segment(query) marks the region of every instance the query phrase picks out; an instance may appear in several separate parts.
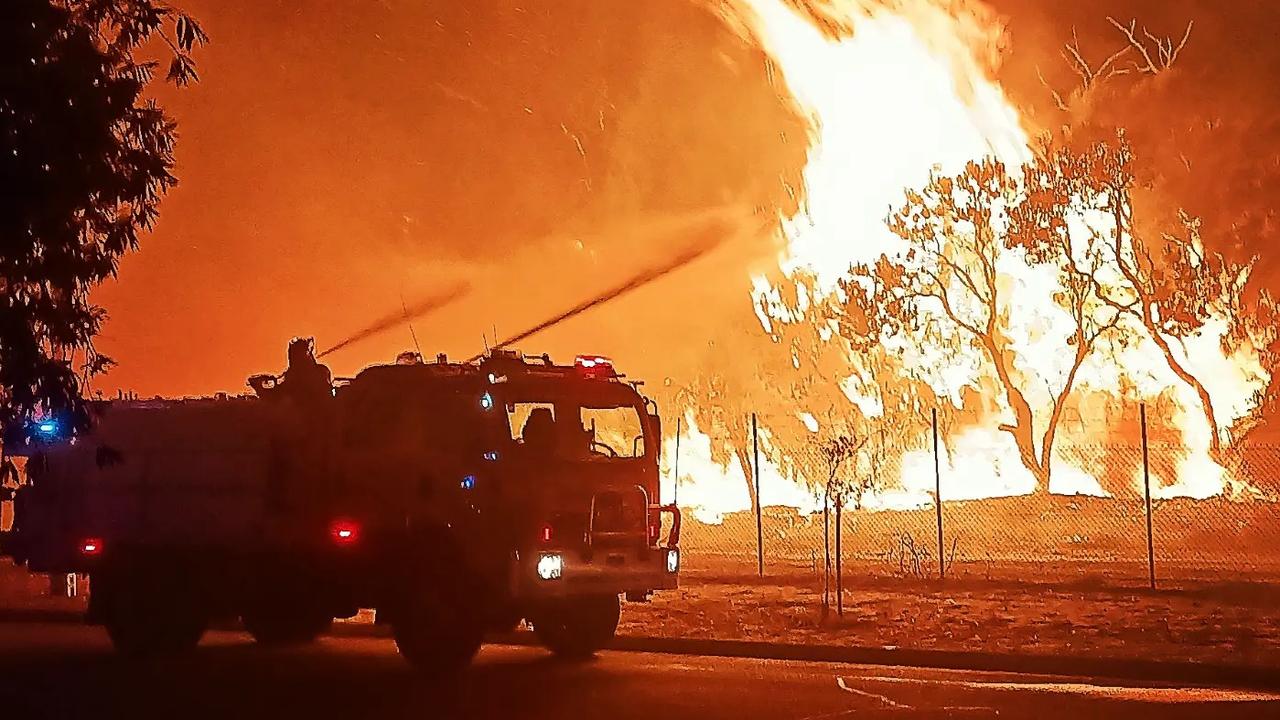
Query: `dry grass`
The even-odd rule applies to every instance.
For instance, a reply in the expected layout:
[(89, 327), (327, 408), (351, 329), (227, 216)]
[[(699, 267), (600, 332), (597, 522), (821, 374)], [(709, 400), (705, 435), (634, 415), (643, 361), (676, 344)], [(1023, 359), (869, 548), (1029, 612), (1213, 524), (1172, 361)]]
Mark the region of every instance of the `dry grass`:
[(831, 614), (822, 620), (820, 585), (706, 582), (693, 579), (682, 590), (658, 595), (650, 605), (627, 605), (622, 632), (650, 635), (945, 650), (1144, 658), (1161, 660), (1239, 662), (1270, 665), (1280, 661), (1280, 606), (1274, 600), (1280, 589), (1268, 587), (1245, 603), (1239, 594), (1227, 604), (1208, 593), (1147, 591), (911, 581), (894, 586), (883, 583), (861, 583), (845, 590), (845, 615)]

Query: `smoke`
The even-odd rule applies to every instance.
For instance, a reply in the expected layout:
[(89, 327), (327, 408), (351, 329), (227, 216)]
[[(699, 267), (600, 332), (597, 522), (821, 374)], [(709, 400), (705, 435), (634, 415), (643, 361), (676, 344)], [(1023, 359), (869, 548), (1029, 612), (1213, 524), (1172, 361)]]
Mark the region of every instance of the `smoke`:
[(621, 297), (660, 279), (700, 258), (720, 244), (720, 238), (715, 238), (707, 242), (689, 247), (676, 252), (668, 259), (656, 267), (645, 269), (616, 286), (608, 289), (530, 328), (503, 340), (496, 345), (497, 348), (504, 348), (519, 342), (601, 305)]
[[(798, 206), (808, 127), (769, 76), (762, 51), (730, 30), (707, 4), (685, 0), (620, 3), (574, 0), (533, 7), (515, 0), (429, 4), (400, 0), (352, 5), (274, 0), (191, 0), (183, 5), (201, 19), (214, 41), (200, 56), (202, 83), (159, 99), (179, 120), (178, 188), (165, 202), (159, 227), (98, 296), (112, 314), (100, 347), (121, 362), (104, 383), (150, 394), (205, 392), (240, 386), (244, 375), (274, 364), (278, 348), (290, 337), (344, 338), (374, 318), (400, 326), (399, 297), (465, 280), (472, 290), (418, 326), (424, 349), (470, 355), (491, 327), (527, 328), (686, 248), (692, 234), (715, 231), (661, 225), (727, 204), (741, 209), (740, 218), (775, 217)], [(776, 252), (771, 233), (761, 232), (701, 265), (696, 279), (677, 271), (532, 339), (553, 352), (616, 347), (619, 358), (638, 356), (650, 373), (675, 374), (678, 369), (649, 354), (717, 325), (748, 318), (749, 268)], [(342, 348), (338, 373), (394, 357), (407, 337), (388, 332)], [(198, 327), (201, 343), (185, 341)]]
[[(1085, 127), (1124, 126), (1143, 166), (1149, 192), (1143, 200), (1148, 210), (1162, 211), (1165, 221), (1175, 220), (1179, 208), (1203, 219), (1205, 245), (1239, 262), (1258, 256), (1253, 288), (1280, 289), (1280, 257), (1272, 251), (1280, 231), (1274, 192), (1280, 185), (1280, 96), (1273, 91), (1280, 79), (1280, 46), (1273, 41), (1280, 28), (1273, 1), (1249, 0), (1213, 5), (1191, 0), (1087, 0), (1071, 3), (1043, 3), (1030, 0), (986, 0), (1005, 17), (1012, 39), (1012, 51), (998, 78), (1040, 130), (1054, 130), (1063, 122)], [(1180, 38), (1189, 23), (1195, 23), (1187, 44), (1171, 71), (1155, 78), (1132, 75), (1115, 78), (1086, 102), (1075, 104), (1068, 115), (1058, 111), (1046, 84), (1065, 94), (1081, 83), (1061, 54), (1075, 30), (1083, 56), (1097, 64), (1124, 45), (1127, 40), (1106, 20), (1110, 16), (1125, 24), (1132, 20), (1155, 36)]]

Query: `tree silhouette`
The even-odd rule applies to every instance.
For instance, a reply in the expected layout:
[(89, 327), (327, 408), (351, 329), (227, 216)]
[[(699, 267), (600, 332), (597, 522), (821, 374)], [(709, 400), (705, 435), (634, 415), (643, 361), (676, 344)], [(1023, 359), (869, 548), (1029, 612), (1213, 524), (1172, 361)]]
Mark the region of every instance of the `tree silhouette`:
[[(788, 476), (818, 493), (837, 492), (854, 500), (858, 507), (870, 485), (856, 488), (850, 483), (873, 483), (878, 487), (899, 478), (884, 476), (879, 467), (871, 469), (873, 449), (877, 460), (897, 459), (915, 445), (929, 428), (927, 408), (936, 407), (937, 398), (917, 370), (882, 344), (866, 341), (864, 318), (848, 310), (848, 297), (822, 292), (814, 275), (798, 269), (785, 279), (772, 282), (773, 297), (759, 303), (758, 312), (769, 319), (768, 330), (775, 342), (786, 350), (787, 365), (767, 379), (780, 411), (767, 416), (769, 456)], [(856, 476), (831, 477), (830, 444), (842, 437), (854, 438), (862, 449), (854, 454)], [(876, 443), (865, 443), (873, 435)]]
[[(1248, 344), (1256, 351), (1263, 368), (1275, 376), (1280, 354), (1272, 322), (1276, 299), (1265, 290), (1249, 294), (1246, 282), (1255, 263), (1265, 274), (1270, 258), (1256, 256), (1257, 248), (1267, 247), (1276, 228), (1276, 211), (1268, 193), (1280, 174), (1274, 142), (1274, 124), (1259, 122), (1256, 94), (1251, 85), (1223, 82), (1224, 66), (1189, 67), (1179, 58), (1193, 36), (1194, 22), (1188, 21), (1181, 33), (1160, 37), (1136, 20), (1105, 18), (1119, 35), (1115, 48), (1090, 59), (1074, 33), (1060, 54), (1078, 79), (1070, 86), (1055, 87), (1042, 77), (1074, 142), (1112, 142), (1111, 153), (1097, 158), (1103, 181), (1092, 184), (1116, 193), (1110, 212), (1118, 229), (1113, 253), (1126, 278), (1118, 293), (1108, 296), (1142, 324), (1175, 375), (1195, 391), (1210, 433), (1210, 454), (1220, 459), (1227, 436), (1238, 442), (1276, 407), (1280, 389), (1272, 383), (1258, 391), (1255, 402), (1259, 409), (1226, 428), (1201, 378), (1188, 363), (1181, 342), (1200, 331), (1212, 312), (1225, 313), (1232, 326), (1224, 342), (1224, 353)], [(1170, 125), (1168, 113), (1176, 112), (1180, 122)]]
[(698, 374), (673, 395), (673, 408), (677, 414), (690, 416), (697, 427), (710, 439), (711, 461), (722, 467), (728, 467), (735, 457), (743, 472), (752, 511), (756, 509), (758, 500), (755, 488), (750, 415), (752, 406), (748, 397), (755, 384), (739, 381), (720, 372), (709, 369)]
[(787, 297), (777, 297), (773, 308), (766, 299), (758, 298), (757, 317), (768, 317), (767, 342), (761, 343), (759, 323), (741, 324), (734, 333), (727, 330), (709, 347), (701, 371), (674, 393), (671, 403), (675, 412), (689, 415), (711, 442), (712, 461), (725, 468), (736, 458), (742, 468), (753, 510), (757, 503), (752, 453), (751, 414), (758, 415), (761, 461), (767, 460), (795, 480), (819, 489), (826, 473), (812, 447), (814, 435), (803, 419), (805, 412), (824, 419), (819, 425), (828, 428), (827, 418), (850, 422), (862, 413), (848, 399), (841, 386), (855, 370), (847, 344), (831, 328), (835, 321), (832, 310), (797, 300), (799, 296), (818, 299), (811, 286), (812, 278), (798, 275), (774, 286)]
[[(1070, 154), (1076, 167), (1058, 181), (1058, 192), (1095, 198), (1092, 209), (1105, 214), (1110, 222), (1093, 229), (1095, 243), (1104, 250), (1106, 264), (1118, 271), (1120, 277), (1109, 282), (1093, 281), (1097, 296), (1110, 307), (1136, 320), (1160, 351), (1169, 369), (1196, 392), (1210, 435), (1210, 451), (1216, 458), (1221, 454), (1224, 432), (1208, 389), (1188, 360), (1183, 341), (1201, 332), (1213, 316), (1237, 317), (1250, 266), (1227, 262), (1220, 253), (1206, 251), (1200, 237), (1201, 221), (1181, 212), (1179, 229), (1167, 229), (1158, 224), (1143, 222), (1134, 203), (1135, 176), (1133, 152), (1122, 131), (1112, 143), (1098, 143), (1086, 152)], [(1224, 337), (1224, 352), (1232, 351), (1225, 345), (1241, 338)]]
[[(1085, 169), (1086, 159), (1066, 149), (1043, 153), (1015, 174), (996, 158), (970, 163), (955, 177), (935, 173), (923, 189), (906, 191), (906, 203), (887, 218), (888, 227), (907, 244), (905, 252), (892, 258), (885, 254), (872, 264), (855, 266), (840, 287), (849, 300), (842, 329), (856, 344), (901, 344), (904, 339), (952, 354), (970, 354), (998, 380), (1003, 405), (1011, 419), (999, 427), (1013, 438), (1023, 465), (1035, 476), (1039, 492), (1048, 492), (1055, 436), (1078, 372), (1101, 338), (1115, 328), (1121, 315), (1098, 297), (1098, 277), (1105, 260), (1096, 236), (1067, 221), (1083, 211), (1092, 198), (1067, 194), (1064, 183)], [(1043, 291), (1009, 275), (1010, 264), (1051, 270), (1058, 281), (1050, 291), (1068, 323), (1058, 353), (1070, 361), (1056, 387), (1050, 378), (1035, 378), (1018, 363), (1018, 345), (1028, 331), (1010, 322), (1016, 305), (1025, 303), (1022, 293)], [(1048, 388), (1048, 400), (1036, 401), (1037, 379)]]
[(139, 233), (153, 225), (161, 198), (173, 185), (175, 122), (145, 92), (159, 65), (157, 60), (140, 59), (146, 45), (168, 47), (167, 79), (180, 87), (198, 79), (190, 52), (208, 39), (193, 18), (157, 0), (6, 0), (0, 31), (0, 176), (5, 188), (0, 199), (0, 425), (12, 431), (36, 415), (55, 416), (69, 428), (82, 428), (88, 420), (83, 396), (88, 379), (112, 363), (92, 345), (106, 314), (89, 299), (92, 287), (115, 274), (121, 255), (138, 247)]
[[(863, 495), (870, 489), (869, 480), (870, 476), (857, 472), (856, 462), (861, 451), (868, 441), (869, 436), (855, 437), (840, 432), (828, 436), (818, 444), (818, 452), (826, 469), (824, 497), (835, 497), (840, 505), (844, 505), (849, 499), (853, 499), (856, 507), (860, 507)], [(852, 474), (844, 472), (850, 465), (854, 465)]]

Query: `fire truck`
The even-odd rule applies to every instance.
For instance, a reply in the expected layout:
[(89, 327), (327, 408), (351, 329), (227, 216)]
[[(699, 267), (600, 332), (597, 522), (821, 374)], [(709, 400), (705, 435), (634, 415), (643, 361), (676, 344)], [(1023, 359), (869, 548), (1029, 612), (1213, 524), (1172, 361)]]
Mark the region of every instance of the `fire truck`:
[(498, 349), (470, 362), (424, 361), (415, 355), (368, 368), (310, 400), (251, 396), (98, 403), (90, 431), (62, 440), (56, 422), (39, 423), (27, 451), (27, 482), (16, 498), (14, 526), (1, 549), (37, 573), (86, 573), (90, 578), (88, 621), (105, 627), (117, 650), (132, 654), (170, 653), (194, 648), (211, 622), (237, 618), (260, 644), (310, 642), (338, 619), (372, 608), (378, 624), (387, 625), (403, 658), (422, 668), (446, 669), (466, 666), (488, 633), (511, 630), (527, 620), (543, 645), (561, 656), (585, 656), (608, 644), (618, 625), (621, 601), (647, 601), (654, 592), (677, 587), (680, 565), (678, 508), (659, 502), (660, 418), (655, 404), (604, 357), (579, 355), (572, 364)]

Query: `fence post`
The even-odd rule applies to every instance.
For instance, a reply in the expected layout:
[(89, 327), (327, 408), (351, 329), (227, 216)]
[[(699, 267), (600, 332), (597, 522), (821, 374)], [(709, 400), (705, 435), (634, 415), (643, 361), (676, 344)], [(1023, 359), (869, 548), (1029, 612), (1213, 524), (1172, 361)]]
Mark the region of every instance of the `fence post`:
[(932, 408), (932, 431), (935, 471), (935, 498), (939, 576), (941, 580), (945, 578), (944, 540), (941, 491), (940, 486), (940, 472), (939, 439), (936, 408)]
[(1147, 424), (1145, 407), (1145, 403), (1140, 403), (1141, 436), (1142, 440), (1145, 499), (1146, 525), (1150, 589), (1155, 590), (1156, 584), (1153, 532), (1151, 491), (1149, 465), (1149, 458)]
[(836, 583), (837, 612), (839, 616), (843, 617), (843, 598), (842, 565), (843, 558), (842, 545), (842, 517), (843, 503), (842, 496), (837, 495), (835, 506), (835, 547)]
[(678, 505), (678, 497), (679, 475), (678, 471), (680, 451), (680, 444), (682, 432), (682, 415), (677, 418), (677, 431), (675, 449), (675, 454), (673, 464), (673, 494), (672, 505)]
[(824, 488), (823, 499), (823, 528), (824, 550), (824, 572), (822, 618), (825, 620), (829, 612), (830, 600), (830, 572), (831, 568), (830, 557), (829, 528), (829, 495), (830, 483)]
[(758, 576), (763, 577), (762, 508), (761, 488), (757, 420), (756, 413), (752, 412), (752, 427), (754, 466), (754, 473), (756, 504), (757, 543), (758, 561)]

